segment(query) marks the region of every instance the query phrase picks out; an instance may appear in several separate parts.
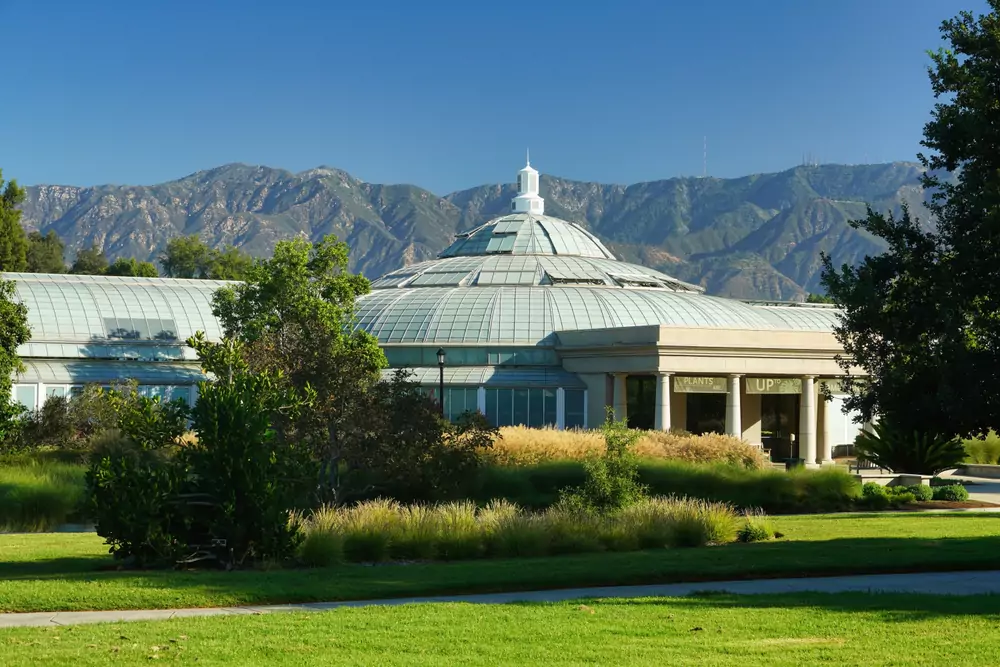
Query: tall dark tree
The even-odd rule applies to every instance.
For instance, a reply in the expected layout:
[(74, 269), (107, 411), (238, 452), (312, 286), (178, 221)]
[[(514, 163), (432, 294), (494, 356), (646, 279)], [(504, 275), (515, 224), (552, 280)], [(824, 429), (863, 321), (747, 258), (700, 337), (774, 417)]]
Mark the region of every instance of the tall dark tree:
[(27, 267), (27, 259), (28, 241), (24, 230), (20, 223), (21, 211), (16, 207), (25, 199), (26, 191), (17, 185), (16, 180), (11, 180), (5, 184), (0, 169), (0, 272), (16, 272), (25, 271)]
[(27, 263), (27, 271), (33, 273), (66, 273), (66, 266), (64, 257), (65, 246), (62, 240), (54, 231), (50, 230), (47, 234), (43, 235), (37, 231), (31, 232), (28, 236)]
[(823, 281), (829, 293), (843, 309), (842, 322), (835, 332), (846, 353), (841, 365), (846, 369), (862, 369), (866, 382), (849, 382), (848, 408), (858, 409), (867, 420), (877, 414), (911, 430), (929, 434), (972, 434), (1000, 425), (1000, 298), (1000, 281), (995, 279), (1000, 262), (1000, 0), (986, 0), (991, 12), (977, 17), (967, 11), (941, 25), (941, 32), (950, 46), (931, 53), (930, 81), (938, 101), (925, 128), (923, 145), (931, 152), (919, 158), (927, 170), (923, 185), (933, 194), (929, 206), (937, 225), (922, 224), (905, 208), (899, 217), (869, 211), (867, 218), (851, 224), (886, 240), (888, 251), (857, 266), (838, 269), (824, 256)]
[(109, 264), (107, 257), (102, 250), (95, 246), (90, 246), (79, 251), (69, 273), (87, 275), (102, 275), (107, 271)]
[(10, 436), (15, 418), (21, 409), (12, 401), (13, 375), (24, 369), (17, 354), (17, 348), (30, 340), (30, 331), (27, 321), (27, 307), (14, 299), (14, 282), (0, 279), (0, 444)]

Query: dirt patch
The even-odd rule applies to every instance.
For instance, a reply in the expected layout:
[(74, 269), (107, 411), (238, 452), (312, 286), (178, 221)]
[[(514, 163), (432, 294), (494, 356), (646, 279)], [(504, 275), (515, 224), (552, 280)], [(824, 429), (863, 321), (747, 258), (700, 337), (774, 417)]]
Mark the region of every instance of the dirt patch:
[(992, 507), (999, 507), (995, 504), (981, 501), (970, 500), (964, 501), (933, 501), (915, 502), (899, 508), (900, 511), (916, 511), (932, 509), (966, 509)]

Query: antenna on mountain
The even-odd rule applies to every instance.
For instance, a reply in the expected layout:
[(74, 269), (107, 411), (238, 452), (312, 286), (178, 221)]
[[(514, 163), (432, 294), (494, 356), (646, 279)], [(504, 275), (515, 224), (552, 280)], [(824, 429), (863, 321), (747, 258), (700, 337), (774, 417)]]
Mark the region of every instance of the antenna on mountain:
[(703, 178), (707, 176), (707, 134), (703, 138)]

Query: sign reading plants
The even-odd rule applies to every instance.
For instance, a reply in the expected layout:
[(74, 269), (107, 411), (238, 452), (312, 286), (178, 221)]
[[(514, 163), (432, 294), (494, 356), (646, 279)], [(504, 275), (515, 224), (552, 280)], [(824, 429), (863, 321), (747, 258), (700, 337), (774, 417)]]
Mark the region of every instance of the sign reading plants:
[(674, 393), (727, 393), (727, 382), (726, 378), (716, 377), (694, 377), (674, 376)]

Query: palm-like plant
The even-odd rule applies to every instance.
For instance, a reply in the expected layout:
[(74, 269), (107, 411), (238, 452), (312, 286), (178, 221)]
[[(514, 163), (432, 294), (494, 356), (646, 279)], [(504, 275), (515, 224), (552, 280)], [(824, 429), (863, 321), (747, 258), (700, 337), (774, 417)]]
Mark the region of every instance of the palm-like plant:
[(955, 467), (963, 461), (966, 455), (962, 441), (956, 436), (922, 432), (907, 429), (889, 420), (876, 424), (859, 434), (855, 442), (858, 460), (869, 462), (897, 473), (933, 475), (945, 470)]

